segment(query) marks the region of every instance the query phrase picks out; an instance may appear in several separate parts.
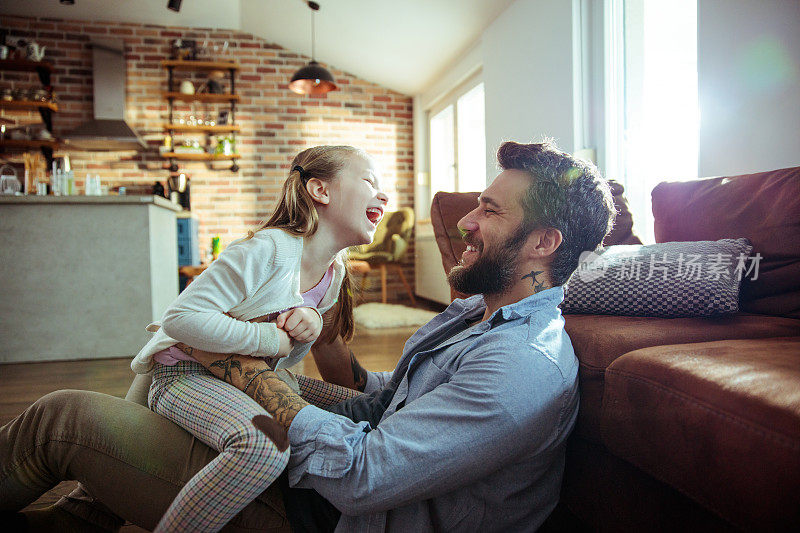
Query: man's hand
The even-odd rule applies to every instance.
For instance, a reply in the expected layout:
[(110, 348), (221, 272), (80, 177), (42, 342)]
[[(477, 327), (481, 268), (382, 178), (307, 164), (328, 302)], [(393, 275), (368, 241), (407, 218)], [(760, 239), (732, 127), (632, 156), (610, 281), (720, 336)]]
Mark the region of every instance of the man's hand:
[(311, 308), (307, 307), (299, 307), (287, 311), (279, 315), (276, 320), (276, 326), (285, 331), (296, 341), (306, 343), (315, 341), (319, 336), (322, 329), (322, 321), (318, 312)]

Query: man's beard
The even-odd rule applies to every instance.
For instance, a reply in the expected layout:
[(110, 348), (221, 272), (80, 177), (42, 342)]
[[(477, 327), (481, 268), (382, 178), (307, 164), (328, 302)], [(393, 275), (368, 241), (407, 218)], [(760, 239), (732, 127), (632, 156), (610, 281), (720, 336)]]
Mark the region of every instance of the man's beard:
[(521, 225), (512, 236), (499, 246), (480, 250), (480, 256), (470, 266), (458, 265), (452, 268), (447, 277), (449, 283), (454, 290), (467, 294), (476, 294), (491, 295), (502, 294), (513, 286), (517, 269), (520, 247), (529, 234), (529, 230)]

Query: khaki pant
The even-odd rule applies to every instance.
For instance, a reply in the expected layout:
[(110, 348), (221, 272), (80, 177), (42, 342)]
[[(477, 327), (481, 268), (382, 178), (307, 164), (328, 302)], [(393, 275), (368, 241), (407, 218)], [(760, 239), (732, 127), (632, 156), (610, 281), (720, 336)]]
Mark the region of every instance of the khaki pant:
[[(152, 530), (184, 484), (218, 454), (190, 434), (145, 407), (150, 375), (135, 378), (125, 400), (95, 392), (72, 390), (57, 391), (41, 398), (15, 419), (0, 429), (0, 511), (18, 511), (62, 481), (78, 480), (82, 485), (55, 505), (103, 528), (115, 531), (127, 520), (145, 529)], [(225, 527), (224, 531), (289, 531), (280, 490), (275, 483), (241, 512)]]

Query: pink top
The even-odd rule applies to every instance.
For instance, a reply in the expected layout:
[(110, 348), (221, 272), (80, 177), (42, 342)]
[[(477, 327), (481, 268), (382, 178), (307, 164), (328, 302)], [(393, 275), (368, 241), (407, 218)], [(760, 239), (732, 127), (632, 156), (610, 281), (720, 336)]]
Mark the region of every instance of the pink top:
[[(326, 272), (318, 284), (302, 294), (303, 302), (303, 307), (312, 307), (317, 308), (324, 297), (331, 283), (333, 275), (333, 263)], [(174, 345), (153, 355), (153, 360), (167, 366), (172, 366), (176, 364), (180, 361), (197, 361), (182, 351)], [(268, 317), (268, 321), (274, 320), (280, 314), (288, 310), (288, 309), (272, 313)]]

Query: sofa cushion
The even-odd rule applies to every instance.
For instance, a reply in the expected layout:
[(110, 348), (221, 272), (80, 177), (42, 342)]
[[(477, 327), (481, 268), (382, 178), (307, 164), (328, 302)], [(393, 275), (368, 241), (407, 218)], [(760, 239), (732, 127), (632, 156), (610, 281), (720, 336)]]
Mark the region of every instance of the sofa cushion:
[(742, 289), (741, 308), (747, 312), (800, 317), (800, 167), (746, 175), (705, 179), (676, 183), (661, 183), (652, 192), (652, 205), (655, 222), (655, 234), (657, 242), (709, 240), (745, 237), (753, 244), (753, 252), (761, 255), (758, 280), (745, 279)]
[(729, 339), (751, 339), (800, 335), (800, 320), (787, 318), (756, 315), (738, 314), (732, 316), (716, 318), (677, 318), (673, 319), (638, 317), (625, 317), (594, 315), (565, 315), (565, 327), (579, 361), (580, 403), (576, 432), (585, 438), (594, 442), (600, 442), (600, 415), (604, 384), (604, 370), (615, 360), (628, 352), (642, 348), (665, 345), (702, 342)]
[(739, 287), (748, 262), (747, 258), (752, 248), (746, 239), (723, 239), (716, 241), (669, 242), (648, 245), (618, 245), (583, 254), (577, 272), (570, 278), (562, 308), (564, 312), (573, 313), (668, 317), (710, 316), (736, 313), (739, 308)]
[(630, 352), (608, 366), (603, 403), (603, 442), (612, 453), (668, 484), (745, 530), (800, 530), (800, 351), (800, 337), (736, 340), (654, 347)]

